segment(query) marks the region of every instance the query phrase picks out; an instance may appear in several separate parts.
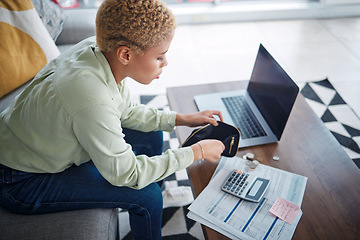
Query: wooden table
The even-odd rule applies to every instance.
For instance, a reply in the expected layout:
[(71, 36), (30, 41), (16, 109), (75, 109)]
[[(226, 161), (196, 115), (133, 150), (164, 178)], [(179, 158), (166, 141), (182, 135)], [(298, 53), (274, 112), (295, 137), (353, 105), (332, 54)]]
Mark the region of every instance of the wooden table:
[[(351, 239), (360, 239), (360, 171), (355, 164), (348, 156), (334, 137), (305, 101), (303, 96), (299, 93), (281, 140), (277, 143), (247, 148), (239, 150), (237, 155), (241, 157), (248, 152), (254, 153), (257, 158), (264, 164), (308, 177), (308, 180), (302, 205), (303, 214), (292, 239), (310, 240), (319, 239), (323, 240), (336, 239), (346, 240)], [(167, 93), (170, 108), (175, 111), (183, 113), (195, 112), (197, 109), (193, 99), (194, 95), (213, 92), (246, 88), (248, 81), (231, 82), (168, 88)], [(195, 198), (206, 187), (218, 163), (205, 162), (201, 164), (193, 164), (187, 169)], [(202, 227), (206, 239), (229, 239), (223, 235), (203, 225)], [(185, 127), (177, 127), (176, 133), (179, 140), (182, 144), (193, 129)], [(280, 156), (280, 161), (273, 161), (272, 156)]]

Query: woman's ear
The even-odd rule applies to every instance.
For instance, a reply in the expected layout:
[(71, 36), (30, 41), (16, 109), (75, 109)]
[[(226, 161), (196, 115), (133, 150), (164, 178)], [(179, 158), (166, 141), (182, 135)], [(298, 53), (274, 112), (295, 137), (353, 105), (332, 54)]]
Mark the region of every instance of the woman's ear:
[(128, 47), (124, 46), (119, 46), (121, 47), (118, 47), (116, 52), (117, 58), (123, 65), (128, 65), (130, 58), (131, 52), (130, 54), (130, 49)]

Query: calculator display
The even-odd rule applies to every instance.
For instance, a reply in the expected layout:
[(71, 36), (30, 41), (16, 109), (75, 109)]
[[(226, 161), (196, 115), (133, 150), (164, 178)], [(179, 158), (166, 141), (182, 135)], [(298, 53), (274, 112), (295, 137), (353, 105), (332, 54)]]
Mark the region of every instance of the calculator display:
[(270, 180), (261, 178), (256, 178), (253, 185), (250, 188), (249, 192), (245, 195), (244, 199), (251, 200), (255, 201), (256, 202), (260, 201), (264, 194), (269, 184)]

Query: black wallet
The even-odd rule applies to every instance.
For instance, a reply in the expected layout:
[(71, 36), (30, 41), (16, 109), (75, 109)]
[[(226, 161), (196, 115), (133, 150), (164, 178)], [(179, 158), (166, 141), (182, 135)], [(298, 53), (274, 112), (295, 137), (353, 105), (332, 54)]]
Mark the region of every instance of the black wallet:
[(201, 140), (206, 139), (214, 139), (219, 140), (225, 145), (225, 149), (221, 155), (228, 157), (234, 157), (237, 152), (240, 139), (240, 133), (239, 129), (233, 126), (220, 121), (218, 121), (218, 126), (213, 126), (212, 124), (208, 124), (200, 128), (194, 130), (190, 135), (185, 141), (181, 147), (186, 147), (192, 145)]

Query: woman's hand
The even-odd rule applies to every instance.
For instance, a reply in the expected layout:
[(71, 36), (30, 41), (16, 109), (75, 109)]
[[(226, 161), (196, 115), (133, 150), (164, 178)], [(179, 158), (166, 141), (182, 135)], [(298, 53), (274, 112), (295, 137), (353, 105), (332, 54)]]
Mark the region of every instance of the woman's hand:
[(176, 126), (182, 126), (195, 127), (205, 125), (209, 123), (215, 126), (219, 125), (218, 124), (217, 121), (214, 117), (214, 115), (218, 116), (220, 119), (220, 121), (223, 121), (223, 118), (221, 112), (216, 110), (205, 110), (207, 111), (195, 112), (197, 113), (183, 114), (177, 113), (176, 118)]
[(225, 148), (224, 144), (220, 141), (218, 140), (209, 139), (205, 140), (202, 140), (190, 146), (192, 148), (194, 155), (194, 161), (195, 161), (203, 159), (210, 162), (214, 162), (218, 160), (221, 156), (222, 151), (223, 152)]

